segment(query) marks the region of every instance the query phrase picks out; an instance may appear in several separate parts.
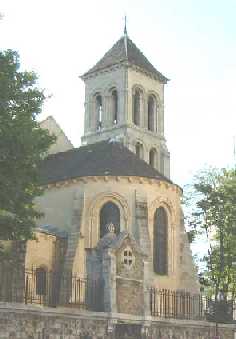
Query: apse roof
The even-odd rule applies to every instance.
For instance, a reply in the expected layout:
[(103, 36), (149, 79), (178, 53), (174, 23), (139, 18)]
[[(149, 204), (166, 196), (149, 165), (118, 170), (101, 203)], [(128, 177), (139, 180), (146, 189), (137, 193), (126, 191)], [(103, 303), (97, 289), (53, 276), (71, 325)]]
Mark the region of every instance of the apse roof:
[(84, 146), (55, 154), (49, 155), (43, 162), (40, 169), (41, 183), (43, 185), (71, 179), (79, 177), (96, 176), (134, 176), (152, 178), (164, 181), (171, 183), (171, 181), (144, 161), (140, 159), (132, 152), (120, 143), (109, 140)]
[(39, 225), (41, 226), (37, 227), (36, 231), (40, 231), (39, 232), (48, 234), (56, 236), (62, 238), (67, 238), (68, 236), (67, 232), (63, 230), (61, 230), (55, 226), (53, 225)]
[(85, 77), (95, 72), (100, 71), (111, 66), (123, 63), (123, 62), (127, 62), (138, 67), (158, 78), (161, 82), (165, 83), (169, 80), (157, 70), (149, 61), (143, 54), (140, 50), (132, 41), (129, 37), (124, 35), (116, 42), (113, 46), (103, 57), (98, 63), (82, 76)]

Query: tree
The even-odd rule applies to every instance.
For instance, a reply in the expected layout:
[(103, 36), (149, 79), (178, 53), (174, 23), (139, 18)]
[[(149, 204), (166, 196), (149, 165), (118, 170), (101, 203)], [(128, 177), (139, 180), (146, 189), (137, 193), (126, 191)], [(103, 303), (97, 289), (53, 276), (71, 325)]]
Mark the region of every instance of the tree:
[(37, 87), (37, 77), (34, 72), (20, 71), (19, 55), (14, 51), (9, 50), (0, 52), (0, 240), (25, 240), (31, 238), (36, 219), (40, 217), (40, 213), (35, 210), (34, 199), (43, 193), (42, 187), (40, 187), (39, 166), (46, 154), (49, 147), (54, 142), (54, 137), (50, 136), (47, 130), (41, 129), (37, 119), (41, 111), (45, 97), (44, 92)]
[(207, 253), (203, 258), (205, 265), (205, 269), (201, 274), (201, 278), (208, 287), (213, 292), (216, 299), (219, 292), (223, 292), (225, 296), (230, 295), (236, 297), (236, 204), (236, 170), (232, 169), (228, 170), (224, 169), (220, 170), (214, 169), (202, 171), (196, 178), (193, 185), (193, 189), (187, 198), (187, 205), (191, 211), (187, 219), (191, 230), (195, 232), (196, 238), (205, 236), (208, 244)]

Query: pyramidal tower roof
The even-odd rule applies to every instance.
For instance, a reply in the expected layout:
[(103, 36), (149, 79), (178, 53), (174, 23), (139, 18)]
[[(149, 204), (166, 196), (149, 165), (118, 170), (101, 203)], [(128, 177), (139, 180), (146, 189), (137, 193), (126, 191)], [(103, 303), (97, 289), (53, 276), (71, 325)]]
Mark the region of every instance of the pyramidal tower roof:
[(140, 50), (127, 35), (127, 33), (125, 30), (124, 34), (102, 58), (87, 72), (81, 77), (84, 78), (88, 76), (93, 73), (97, 72), (115, 65), (123, 64), (127, 64), (131, 66), (135, 66), (139, 68), (143, 71), (148, 73), (155, 78), (164, 83), (165, 83), (169, 80), (157, 70), (148, 60), (143, 54)]

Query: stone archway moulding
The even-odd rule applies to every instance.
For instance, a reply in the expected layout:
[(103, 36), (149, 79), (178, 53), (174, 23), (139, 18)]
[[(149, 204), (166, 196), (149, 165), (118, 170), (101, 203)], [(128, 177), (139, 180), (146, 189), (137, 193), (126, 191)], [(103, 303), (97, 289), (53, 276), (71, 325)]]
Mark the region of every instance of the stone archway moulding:
[(170, 222), (171, 227), (173, 227), (174, 224), (176, 219), (176, 211), (174, 206), (171, 200), (167, 198), (159, 197), (158, 197), (150, 204), (149, 209), (149, 223), (151, 223), (154, 217), (154, 214), (157, 208), (162, 207), (166, 209), (167, 211)]
[(174, 273), (175, 269), (175, 245), (174, 247), (175, 241), (175, 230), (174, 226), (176, 222), (176, 211), (174, 206), (171, 200), (167, 198), (159, 197), (158, 197), (150, 204), (148, 214), (148, 219), (149, 231), (152, 236), (151, 237), (152, 241), (151, 242), (151, 254), (153, 250), (153, 235), (154, 215), (157, 208), (162, 207), (166, 210), (168, 216), (169, 224), (168, 222), (169, 227), (168, 234), (168, 242), (170, 245), (168, 249), (168, 258), (169, 256), (168, 265), (168, 274), (170, 274)]
[(87, 210), (85, 220), (85, 228), (84, 232), (85, 236), (85, 247), (90, 248), (95, 247), (99, 238), (99, 214), (102, 207), (106, 202), (110, 201), (114, 203), (119, 207), (120, 211), (120, 222), (121, 230), (128, 230), (131, 223), (131, 215), (129, 207), (126, 199), (118, 193), (109, 191), (108, 192), (104, 192), (97, 194), (87, 207)]

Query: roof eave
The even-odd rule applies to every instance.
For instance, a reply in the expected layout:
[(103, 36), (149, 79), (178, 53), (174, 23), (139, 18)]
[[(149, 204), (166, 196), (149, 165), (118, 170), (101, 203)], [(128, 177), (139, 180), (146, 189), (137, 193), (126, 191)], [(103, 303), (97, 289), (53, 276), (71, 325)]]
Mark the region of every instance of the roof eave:
[(167, 78), (163, 75), (163, 74), (156, 70), (152, 72), (144, 68), (139, 66), (134, 63), (129, 62), (129, 66), (135, 68), (141, 72), (146, 74), (157, 80), (158, 80), (162, 83), (166, 84), (166, 83), (171, 80)]
[(101, 73), (105, 71), (106, 70), (110, 70), (114, 67), (118, 66), (122, 66), (127, 65), (128, 61), (129, 60), (123, 59), (116, 63), (114, 63), (108, 66), (102, 67), (98, 69), (91, 70), (78, 77), (84, 81), (85, 80), (91, 76), (93, 76), (95, 74)]
[(167, 84), (168, 80), (169, 81), (171, 80), (169, 79), (163, 75), (163, 74), (156, 70), (155, 72), (151, 72), (125, 59), (123, 61), (122, 59), (119, 63), (115, 63), (105, 67), (95, 70), (89, 71), (78, 77), (84, 81), (88, 79), (90, 76), (94, 76), (96, 74), (104, 72), (106, 70), (110, 70), (114, 67), (119, 66), (124, 66), (131, 67), (133, 66), (142, 72), (146, 74), (147, 74), (155, 79), (160, 81), (162, 83)]

